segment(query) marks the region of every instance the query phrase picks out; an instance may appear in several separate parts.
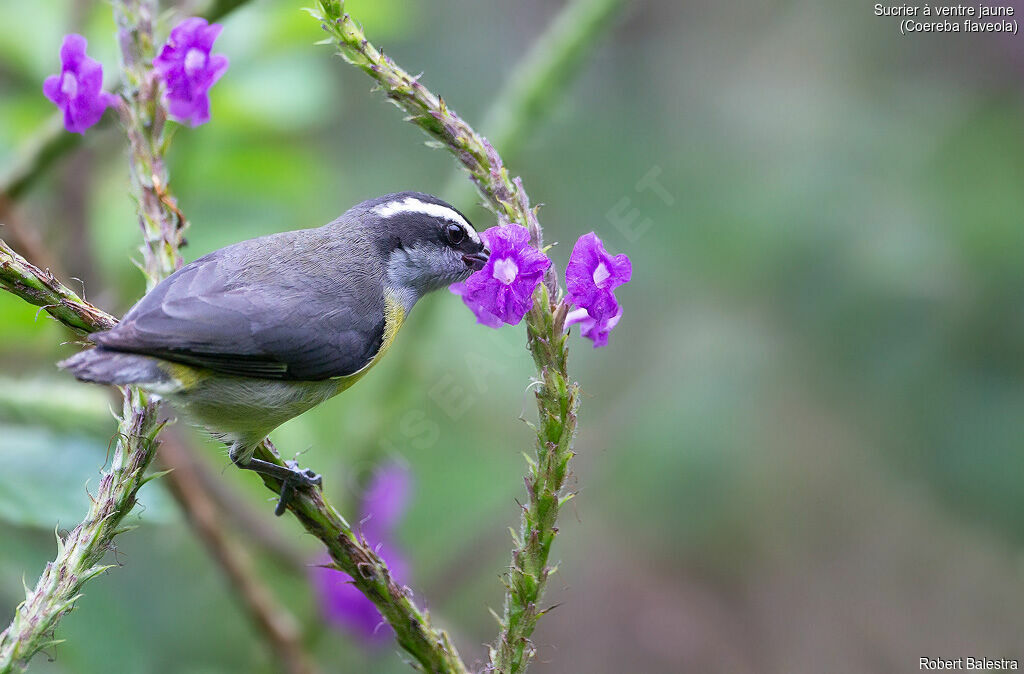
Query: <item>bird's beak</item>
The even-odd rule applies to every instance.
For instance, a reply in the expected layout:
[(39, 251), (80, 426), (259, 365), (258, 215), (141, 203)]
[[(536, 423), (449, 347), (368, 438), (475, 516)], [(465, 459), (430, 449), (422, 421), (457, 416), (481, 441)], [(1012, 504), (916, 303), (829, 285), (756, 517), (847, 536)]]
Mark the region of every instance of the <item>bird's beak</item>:
[(466, 265), (475, 271), (478, 271), (485, 266), (489, 258), (490, 251), (485, 248), (478, 253), (468, 254), (463, 254), (462, 258)]

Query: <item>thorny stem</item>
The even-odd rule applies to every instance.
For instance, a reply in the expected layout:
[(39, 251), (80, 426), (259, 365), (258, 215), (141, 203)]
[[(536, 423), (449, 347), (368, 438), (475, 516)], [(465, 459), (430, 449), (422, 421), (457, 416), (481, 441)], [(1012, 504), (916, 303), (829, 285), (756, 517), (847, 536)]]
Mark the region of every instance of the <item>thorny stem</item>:
[[(594, 47), (622, 10), (625, 0), (572, 0), (563, 8), (515, 66), (506, 82), (490, 104), (480, 127), (495, 148), (500, 151), (505, 161), (514, 161), (530, 136), (534, 134), (553, 102), (558, 101)], [(447, 183), (442, 193), (453, 196), (453, 203), (461, 203), (473, 195), (470, 186), (456, 173)]]
[(187, 222), (168, 191), (168, 176), (163, 157), (168, 145), (165, 136), (166, 111), (160, 101), (160, 81), (151, 63), (155, 55), (153, 23), (157, 14), (157, 3), (153, 0), (121, 0), (113, 3), (121, 51), (122, 69), (125, 81), (125, 100), (117, 107), (129, 141), (132, 182), (138, 203), (139, 222), (143, 235), (143, 269), (150, 289), (181, 266), (182, 260), (179, 251), (184, 242), (183, 235)]
[(161, 427), (156, 421), (155, 405), (149, 403), (139, 391), (124, 388), (124, 404), (110, 468), (104, 472), (86, 518), (64, 539), (58, 533), (58, 551), (55, 559), (47, 564), (34, 589), (26, 589), (26, 600), (17, 608), (13, 621), (0, 635), (0, 671), (4, 674), (25, 668), (29, 660), (40, 650), (60, 642), (52, 637), (58, 621), (73, 608), (85, 583), (111, 567), (99, 564), (115, 536), (125, 530), (124, 520), (135, 504), (138, 490), (148, 480), (143, 476), (156, 450), (156, 435)]
[[(295, 492), (287, 505), (306, 530), (324, 543), (333, 561), (333, 566), (351, 576), (353, 584), (372, 602), (395, 631), (398, 644), (414, 658), (419, 668), (426, 672), (463, 673), (468, 672), (448, 634), (443, 630), (433, 627), (429, 613), (418, 608), (412, 600), (412, 591), (407, 587), (399, 585), (391, 575), (386, 564), (361, 536), (356, 535), (345, 519), (326, 501), (319, 490), (304, 490)], [(268, 439), (256, 449), (255, 457), (281, 465), (285, 465)], [(261, 478), (267, 487), (276, 493), (280, 491), (281, 483), (273, 478), (260, 474)]]
[(49, 272), (33, 265), (10, 248), (4, 241), (0, 239), (0, 287), (47, 312), (61, 323), (82, 334), (111, 329), (119, 322), (115, 317), (81, 298), (73, 291), (58, 280)]
[[(557, 529), (555, 525), (559, 509), (572, 495), (563, 493), (576, 427), (579, 388), (567, 373), (567, 350), (564, 326), (567, 307), (561, 302), (562, 294), (553, 265), (535, 295), (534, 308), (526, 315), (527, 341), (538, 371), (540, 385), (535, 392), (538, 408), (536, 458), (530, 461), (526, 478), (527, 501), (522, 510), (522, 521), (506, 578), (506, 596), (499, 637), (490, 649), (490, 670), (508, 673), (524, 671), (535, 652), (530, 639), (542, 610), (538, 606), (552, 568), (547, 563)], [(331, 37), (345, 59), (371, 76), (391, 101), (408, 114), (408, 118), (456, 156), (501, 221), (514, 222), (529, 228), (532, 246), (543, 248), (542, 230), (520, 180), (511, 178), (494, 148), (432, 92), (367, 40), (361, 27), (345, 11), (341, 0), (320, 0), (319, 9), (310, 11)]]
[(43, 270), (30, 263), (11, 249), (6, 243), (0, 240), (0, 287), (47, 312), (63, 324), (81, 334), (110, 329), (117, 323), (117, 319), (82, 299), (73, 291), (61, 283), (47, 270)]
[[(239, 536), (255, 545), (282, 569), (295, 576), (304, 577), (308, 570), (308, 556), (303, 550), (278, 533), (276, 529), (267, 527), (265, 513), (258, 509), (253, 508), (249, 501), (229, 487), (220, 473), (213, 470), (203, 462), (194, 461), (192, 475), (201, 486), (206, 495), (212, 500), (228, 519), (226, 526), (238, 532)], [(195, 451), (188, 445), (189, 454), (195, 455)]]

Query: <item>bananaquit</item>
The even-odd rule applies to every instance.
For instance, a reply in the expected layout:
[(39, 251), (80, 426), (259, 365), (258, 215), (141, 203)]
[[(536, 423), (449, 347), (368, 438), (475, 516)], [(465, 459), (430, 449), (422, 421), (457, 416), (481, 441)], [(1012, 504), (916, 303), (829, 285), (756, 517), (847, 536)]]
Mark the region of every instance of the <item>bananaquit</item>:
[(441, 199), (422, 193), (402, 192), (364, 201), (321, 228), (285, 232), (236, 243), (198, 259), (170, 275), (141, 299), (114, 329), (90, 335), (96, 346), (58, 363), (82, 381), (135, 386), (170, 401), (186, 417), (229, 445), (231, 461), (237, 466), (276, 477), (284, 483), (278, 514), (283, 511), (292, 488), (321, 484), (318, 476), (291, 463), (286, 468), (253, 458), (254, 450), (275, 428), (354, 385), (385, 355), (410, 310), (422, 295), (464, 279), (487, 262), (489, 251), (465, 216)]

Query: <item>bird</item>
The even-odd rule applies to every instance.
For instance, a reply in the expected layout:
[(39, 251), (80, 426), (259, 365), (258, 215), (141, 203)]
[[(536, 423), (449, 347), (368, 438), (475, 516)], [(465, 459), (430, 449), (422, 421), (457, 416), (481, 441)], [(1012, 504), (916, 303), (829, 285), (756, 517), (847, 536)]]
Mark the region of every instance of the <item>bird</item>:
[(281, 232), (236, 243), (207, 254), (173, 272), (142, 297), (114, 328), (89, 335), (94, 346), (57, 363), (80, 381), (119, 386), (132, 385), (172, 404), (184, 417), (228, 445), (230, 461), (238, 467), (276, 477), (283, 485), (275, 514), (283, 514), (293, 489), (321, 487), (321, 476), (290, 461), (284, 466), (254, 458), (254, 451), (275, 428), (351, 387), (383, 358), (416, 302), (428, 293), (463, 280), (484, 267), (491, 252), (464, 214), (448, 203), (429, 194), (407, 190), (360, 202), (331, 222), (318, 228)]

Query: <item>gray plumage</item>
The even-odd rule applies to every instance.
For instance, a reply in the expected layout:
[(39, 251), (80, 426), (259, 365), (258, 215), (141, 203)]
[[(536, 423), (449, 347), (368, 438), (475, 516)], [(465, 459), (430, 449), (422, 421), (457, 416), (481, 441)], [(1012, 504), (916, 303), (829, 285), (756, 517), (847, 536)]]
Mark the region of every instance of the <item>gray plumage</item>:
[(167, 385), (170, 381), (169, 375), (160, 369), (155, 359), (128, 353), (111, 352), (104, 349), (90, 349), (78, 353), (60, 363), (60, 367), (70, 370), (81, 381), (96, 383), (140, 384), (145, 383), (151, 386)]
[(462, 214), (436, 197), (407, 191), (363, 202), (324, 227), (279, 233), (237, 243), (200, 258), (167, 277), (135, 305), (113, 329), (90, 336), (96, 347), (59, 363), (81, 380), (120, 385), (133, 384), (169, 399), (198, 424), (234, 444), (233, 454), (246, 463), (253, 447), (280, 424), (346, 389), (380, 357), (409, 311), (423, 294), (466, 278), (488, 255), (479, 237)]
[(384, 268), (374, 263), (365, 229), (337, 222), (322, 228), (276, 234), (228, 246), (186, 265), (146, 295), (113, 330), (93, 335), (93, 341), (104, 349), (149, 355), (228, 374), (272, 379), (317, 380), (352, 374), (368, 364), (380, 347), (384, 329)]

